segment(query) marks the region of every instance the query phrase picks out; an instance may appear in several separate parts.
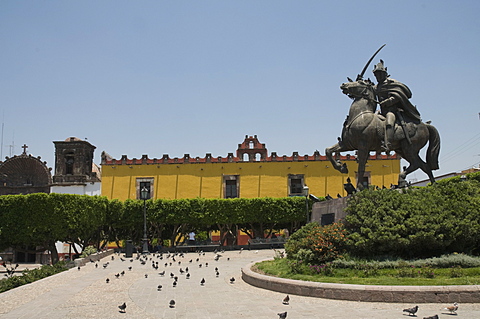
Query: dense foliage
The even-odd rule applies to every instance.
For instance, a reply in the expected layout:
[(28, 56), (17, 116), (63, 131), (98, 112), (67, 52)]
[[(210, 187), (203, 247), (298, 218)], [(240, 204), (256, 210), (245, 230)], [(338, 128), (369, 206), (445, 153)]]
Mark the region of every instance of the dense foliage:
[[(360, 268), (367, 273), (384, 267), (405, 268), (410, 275), (411, 269), (420, 266), (414, 261), (406, 263), (399, 258), (410, 260), (448, 254), (448, 257), (426, 259), (427, 265), (421, 265), (422, 271), (431, 275), (431, 271), (425, 270), (431, 267), (452, 267), (453, 271), (468, 264), (477, 265), (478, 260), (464, 254), (475, 255), (480, 254), (480, 173), (466, 174), (466, 179), (458, 177), (442, 180), (428, 187), (399, 190), (383, 189), (370, 189), (354, 194), (348, 201), (347, 216), (343, 222), (327, 226), (321, 226), (317, 223), (310, 223), (294, 233), (285, 245), (289, 267), (292, 273), (312, 272), (325, 275), (333, 273), (333, 269), (346, 268)], [(347, 259), (339, 258), (345, 253)], [(381, 258), (388, 261), (380, 262)]]
[(40, 194), (0, 196), (0, 251), (10, 246), (20, 251), (26, 247), (39, 247), (50, 249), (53, 262), (57, 261), (55, 243), (59, 241), (78, 244), (82, 247), (93, 245), (97, 248), (109, 241), (121, 241), (127, 239), (139, 242), (143, 235), (143, 210), (146, 209), (148, 233), (152, 242), (160, 242), (164, 239), (169, 239), (171, 243), (193, 229), (198, 233), (210, 230), (221, 230), (235, 234), (237, 229), (244, 229), (252, 238), (268, 236), (274, 229), (287, 228), (292, 232), (297, 229), (305, 217), (305, 199), (297, 197), (287, 198), (221, 199), (204, 199), (200, 198), (190, 199), (168, 200), (163, 199), (143, 201), (139, 200), (127, 200), (123, 202), (96, 196), (61, 194)]
[(63, 271), (67, 270), (68, 268), (64, 262), (59, 262), (54, 265), (43, 265), (39, 268), (34, 269), (30, 270), (26, 269), (23, 271), (21, 276), (13, 276), (6, 278), (0, 280), (0, 293), (21, 286), (44, 278)]
[(326, 226), (320, 226), (317, 222), (312, 222), (303, 227), (291, 236), (285, 246), (285, 251), (289, 259), (301, 261), (306, 264), (314, 265), (323, 264), (339, 258), (344, 251), (346, 240), (346, 231), (342, 223), (336, 223)]
[(348, 203), (346, 222), (346, 226), (350, 234), (350, 253), (359, 256), (373, 256), (386, 255), (410, 258), (419, 257), (437, 256), (446, 253), (458, 252), (472, 254), (478, 254), (480, 245), (480, 173), (467, 175), (467, 181), (458, 177), (440, 181), (432, 186), (399, 191), (386, 189), (380, 190), (365, 190), (352, 197)]

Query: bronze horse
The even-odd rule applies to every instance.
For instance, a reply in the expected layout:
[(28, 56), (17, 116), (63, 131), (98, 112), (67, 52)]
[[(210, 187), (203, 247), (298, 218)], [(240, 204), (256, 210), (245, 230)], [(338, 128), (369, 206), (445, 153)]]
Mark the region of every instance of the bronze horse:
[[(375, 113), (377, 103), (372, 82), (368, 80), (361, 80), (353, 81), (349, 79), (348, 83), (343, 83), (340, 87), (343, 93), (353, 99), (347, 118), (343, 126), (342, 133), (338, 143), (326, 149), (326, 156), (331, 162), (334, 168), (343, 173), (348, 173), (348, 169), (345, 163), (342, 164), (340, 160), (333, 157), (333, 153), (357, 150), (358, 177), (363, 177), (367, 160), (371, 151), (381, 152), (385, 131), (385, 119), (381, 114)], [(405, 117), (405, 131), (400, 124), (395, 124), (394, 139), (392, 143), (392, 149), (410, 164), (399, 174), (398, 187), (406, 187), (406, 176), (419, 168), (427, 174), (431, 182), (435, 182), (432, 170), (439, 169), (438, 160), (440, 148), (440, 137), (436, 128), (429, 124), (421, 122), (415, 123)], [(429, 144), (426, 155), (426, 162), (420, 158), (419, 151), (428, 143)], [(357, 178), (357, 189), (363, 189), (361, 178)], [(409, 139), (405, 136), (407, 131)]]

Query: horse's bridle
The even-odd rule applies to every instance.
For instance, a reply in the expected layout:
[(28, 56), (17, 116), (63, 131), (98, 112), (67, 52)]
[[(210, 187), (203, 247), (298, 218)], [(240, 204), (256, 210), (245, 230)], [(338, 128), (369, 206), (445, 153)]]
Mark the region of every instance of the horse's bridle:
[(379, 102), (373, 98), (369, 97), (368, 94), (365, 94), (367, 90), (367, 86), (369, 85), (365, 85), (364, 89), (358, 95), (353, 93), (349, 92), (349, 95), (353, 96), (355, 98), (365, 98), (371, 102), (373, 102), (377, 104), (380, 104), (380, 102)]

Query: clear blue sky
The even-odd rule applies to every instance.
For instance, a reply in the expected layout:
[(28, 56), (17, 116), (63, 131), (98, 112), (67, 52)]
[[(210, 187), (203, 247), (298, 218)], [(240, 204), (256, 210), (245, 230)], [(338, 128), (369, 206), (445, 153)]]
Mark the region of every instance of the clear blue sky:
[[(480, 165), (480, 106), (478, 101), (480, 61), (480, 1), (472, 1), (150, 1), (18, 1), (2, 0), (0, 6), (0, 116), (4, 125), (2, 155), (8, 156), (14, 143), (13, 154), (21, 154), (24, 142), (29, 146), (28, 152), (47, 161), (47, 166), (54, 167), (54, 142), (72, 136), (86, 139), (97, 147), (94, 161), (100, 164), (100, 155), (103, 150), (118, 159), (124, 154), (131, 158), (147, 154), (152, 158), (168, 154), (172, 157), (213, 155), (222, 156), (235, 151), (246, 135), (257, 135), (271, 153), (290, 155), (297, 150), (302, 156), (335, 144), (351, 102), (338, 88), (341, 83), (358, 74), (374, 51), (383, 44), (387, 44), (375, 60), (383, 59), (392, 77), (408, 85), (413, 92), (412, 103), (417, 106), (424, 120), (431, 120), (440, 132), (442, 140), (439, 175)], [(410, 178), (425, 179), (426, 175), (418, 171)], [(372, 65), (367, 73), (373, 80)]]

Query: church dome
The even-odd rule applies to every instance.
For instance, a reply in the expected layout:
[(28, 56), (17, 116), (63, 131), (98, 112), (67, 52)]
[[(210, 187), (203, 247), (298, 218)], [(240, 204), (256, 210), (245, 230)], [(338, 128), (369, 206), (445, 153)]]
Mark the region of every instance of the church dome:
[(52, 182), (52, 178), (50, 170), (46, 165), (46, 162), (43, 162), (39, 159), (25, 153), (21, 155), (9, 158), (4, 162), (0, 164), (0, 195), (15, 194), (25, 194), (42, 192), (45, 193), (49, 193), (50, 185)]

